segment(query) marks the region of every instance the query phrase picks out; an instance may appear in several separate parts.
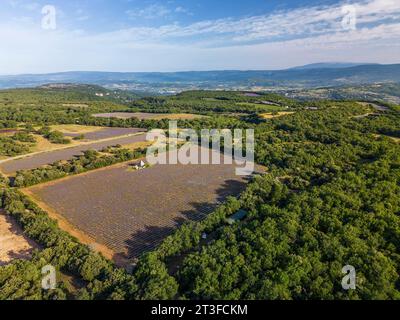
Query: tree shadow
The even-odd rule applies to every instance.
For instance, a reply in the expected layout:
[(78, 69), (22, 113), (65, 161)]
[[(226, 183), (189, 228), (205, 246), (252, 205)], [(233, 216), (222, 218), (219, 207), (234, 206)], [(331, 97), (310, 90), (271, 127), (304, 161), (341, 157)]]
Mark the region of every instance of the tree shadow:
[(15, 260), (29, 260), (32, 256), (33, 249), (24, 249), (26, 250), (21, 250), (17, 251), (11, 250), (7, 252), (8, 259), (7, 260), (0, 260), (0, 266), (3, 266), (8, 264)]
[(239, 180), (228, 180), (216, 190), (216, 200), (213, 202), (193, 202), (189, 203), (191, 209), (181, 211), (178, 213), (176, 218), (171, 219), (171, 222), (169, 226), (162, 227), (158, 226), (145, 226), (144, 230), (140, 230), (132, 234), (130, 239), (125, 241), (126, 248), (126, 253), (119, 253), (114, 257), (114, 261), (119, 261), (119, 264), (129, 264), (129, 261), (133, 261), (140, 257), (143, 253), (153, 250), (168, 236), (172, 234), (176, 229), (186, 222), (191, 221), (201, 221), (211, 213), (222, 203), (226, 200), (228, 196), (239, 196), (241, 192), (245, 190), (247, 183), (252, 177), (244, 177)]
[(237, 196), (241, 194), (245, 189), (248, 182), (252, 178), (244, 177), (240, 180), (226, 180), (220, 188), (216, 190), (216, 198), (215, 202), (191, 202), (190, 205), (192, 209), (179, 212), (181, 215), (185, 217), (185, 221), (189, 220), (192, 221), (199, 221), (203, 220), (206, 216), (216, 210), (218, 206), (225, 202), (229, 196)]
[(22, 259), (27, 260), (25, 259), (30, 259), (33, 251), (33, 249), (26, 249), (24, 250), (17, 251), (11, 250), (13, 251), (8, 252), (8, 254), (12, 261), (13, 260), (18, 259)]

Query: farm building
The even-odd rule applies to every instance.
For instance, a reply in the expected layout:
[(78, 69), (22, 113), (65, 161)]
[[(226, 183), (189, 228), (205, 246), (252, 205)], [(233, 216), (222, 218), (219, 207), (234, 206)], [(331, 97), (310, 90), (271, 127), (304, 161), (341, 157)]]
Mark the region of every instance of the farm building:
[(140, 162), (133, 165), (133, 167), (135, 170), (139, 170), (144, 169), (148, 166), (146, 164), (142, 159)]

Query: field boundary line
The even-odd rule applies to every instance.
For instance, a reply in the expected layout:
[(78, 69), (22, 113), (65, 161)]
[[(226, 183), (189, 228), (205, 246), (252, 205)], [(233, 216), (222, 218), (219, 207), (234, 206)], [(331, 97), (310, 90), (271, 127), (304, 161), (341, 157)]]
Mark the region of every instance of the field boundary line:
[(63, 150), (80, 147), (83, 146), (89, 146), (98, 143), (106, 142), (124, 138), (143, 135), (146, 133), (144, 132), (139, 132), (141, 133), (136, 133), (119, 136), (110, 138), (102, 139), (94, 141), (86, 142), (81, 143), (81, 144), (70, 146), (61, 147), (56, 149), (45, 151), (41, 151), (22, 155), (14, 157), (1, 160), (0, 159), (0, 164), (5, 163), (11, 161), (23, 159), (35, 156), (41, 154), (50, 153), (58, 151)]
[(50, 186), (56, 183), (61, 182), (77, 177), (85, 176), (95, 172), (104, 171), (108, 169), (112, 169), (125, 166), (129, 163), (146, 159), (146, 157), (139, 157), (141, 158), (137, 158), (121, 162), (115, 163), (111, 165), (95, 169), (90, 170), (83, 172), (75, 174), (68, 175), (60, 178), (36, 184), (28, 187), (22, 188), (17, 188), (20, 190), (27, 190), (31, 189), (29, 188)]

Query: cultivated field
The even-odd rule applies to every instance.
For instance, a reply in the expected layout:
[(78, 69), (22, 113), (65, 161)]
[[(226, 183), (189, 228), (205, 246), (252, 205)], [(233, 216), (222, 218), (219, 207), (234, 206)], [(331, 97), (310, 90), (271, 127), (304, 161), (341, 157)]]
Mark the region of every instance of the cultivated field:
[(64, 229), (73, 229), (75, 237), (77, 228), (82, 234), (77, 238), (86, 243), (92, 238), (97, 243), (111, 249), (114, 254), (113, 258), (117, 261), (124, 259), (137, 257), (142, 253), (153, 248), (176, 228), (186, 220), (200, 220), (213, 210), (218, 202), (223, 201), (230, 195), (237, 195), (245, 188), (247, 177), (235, 176), (235, 165), (156, 165), (149, 168), (137, 171), (132, 170), (128, 164), (120, 164), (115, 166), (25, 189), (24, 192), (32, 197), (41, 206), (52, 213), (54, 218), (60, 217), (67, 220), (70, 226)]
[(96, 114), (92, 115), (95, 117), (104, 118), (118, 118), (122, 119), (137, 118), (140, 120), (146, 120), (150, 119), (157, 120), (165, 119), (176, 120), (188, 120), (200, 118), (205, 117), (201, 115), (191, 114), (173, 114), (151, 113), (137, 113), (119, 112), (115, 112), (113, 113), (106, 113)]
[(17, 224), (11, 217), (6, 215), (0, 211), (0, 266), (5, 264), (15, 259), (25, 259), (30, 258), (33, 249), (38, 247), (35, 243), (24, 236), (21, 229)]
[(52, 125), (51, 128), (53, 130), (59, 131), (65, 134), (84, 134), (101, 130), (104, 128), (96, 126), (91, 126), (72, 124), (63, 124), (61, 125)]
[(37, 153), (30, 156), (23, 157), (16, 159), (4, 160), (4, 162), (0, 163), (0, 171), (7, 175), (14, 173), (19, 170), (28, 170), (33, 169), (62, 160), (69, 160), (76, 156), (81, 155), (83, 151), (91, 149), (99, 151), (109, 146), (120, 145), (130, 145), (134, 143), (146, 142), (146, 134), (137, 134), (139, 135), (124, 136), (112, 139), (69, 147), (57, 150), (46, 152)]

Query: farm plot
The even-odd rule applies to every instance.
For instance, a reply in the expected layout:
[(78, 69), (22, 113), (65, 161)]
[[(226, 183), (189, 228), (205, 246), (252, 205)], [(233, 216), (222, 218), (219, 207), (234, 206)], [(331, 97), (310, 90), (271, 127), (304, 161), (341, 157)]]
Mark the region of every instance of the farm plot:
[[(84, 134), (104, 129), (102, 127), (73, 124), (59, 124), (57, 125), (52, 125), (51, 128), (53, 130), (59, 131), (63, 133), (64, 134)], [(39, 126), (38, 129), (40, 128)]]
[[(121, 136), (138, 133), (147, 131), (145, 129), (135, 128), (101, 128), (100, 130), (96, 130), (91, 132), (83, 133), (84, 137), (85, 140), (99, 140), (104, 139)], [(69, 133), (64, 133), (65, 136), (72, 137), (77, 137), (81, 135), (82, 133), (73, 133), (67, 132)]]
[(23, 235), (22, 231), (15, 221), (11, 217), (6, 215), (0, 211), (0, 266), (8, 263), (14, 259), (26, 259), (30, 258), (33, 249), (38, 247), (35, 243)]
[(166, 119), (173, 120), (188, 120), (200, 118), (205, 117), (201, 115), (191, 114), (185, 114), (151, 113), (142, 113), (116, 112), (111, 113), (106, 113), (94, 114), (93, 117), (104, 118), (114, 118), (125, 119), (136, 118), (140, 120), (147, 120), (151, 119), (156, 120)]
[(127, 145), (135, 143), (146, 142), (146, 134), (139, 134), (137, 135), (126, 136), (108, 140), (90, 143), (52, 151), (39, 153), (17, 159), (4, 160), (0, 165), (0, 171), (7, 175), (10, 175), (20, 170), (28, 170), (38, 168), (42, 166), (56, 162), (56, 161), (69, 160), (76, 156), (82, 155), (84, 151), (92, 149), (98, 151), (110, 146), (121, 145)]
[(280, 117), (288, 115), (294, 114), (294, 112), (278, 112), (274, 113), (266, 113), (260, 114), (261, 118), (266, 119), (271, 119)]
[(213, 211), (218, 203), (225, 200), (227, 196), (234, 196), (239, 194), (245, 187), (248, 177), (239, 176), (235, 175), (235, 165), (156, 165), (149, 168), (137, 171), (131, 170), (129, 164), (122, 164), (26, 189), (23, 191), (30, 196), (44, 209), (64, 218), (69, 222), (72, 229), (79, 229), (83, 236), (78, 238), (84, 242), (88, 235), (95, 243), (112, 249), (114, 260), (135, 258), (144, 252), (153, 248), (158, 244), (177, 227), (187, 220), (201, 220), (209, 213)]
[(0, 136), (3, 135), (10, 135), (14, 134), (18, 132), (18, 129), (0, 129)]

